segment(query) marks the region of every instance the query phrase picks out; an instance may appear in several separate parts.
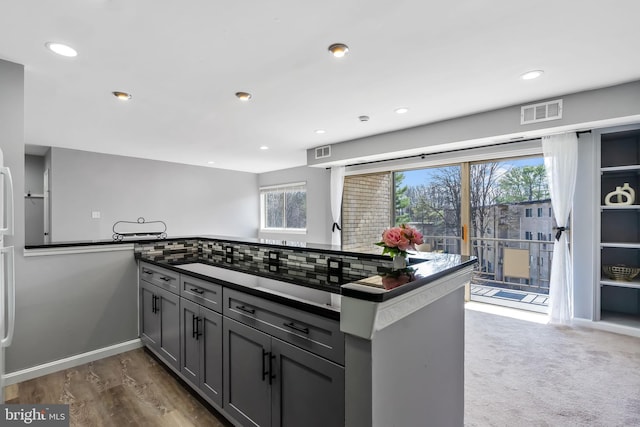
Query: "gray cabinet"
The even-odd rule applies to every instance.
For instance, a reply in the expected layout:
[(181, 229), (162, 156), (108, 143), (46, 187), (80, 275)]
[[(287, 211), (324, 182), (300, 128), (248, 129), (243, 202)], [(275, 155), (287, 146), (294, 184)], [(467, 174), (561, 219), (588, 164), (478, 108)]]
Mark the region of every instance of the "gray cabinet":
[(344, 426), (344, 367), (233, 320), (226, 318), (224, 322), (223, 344), (224, 354), (224, 409), (232, 416), (244, 425), (273, 426), (319, 426), (317, 427)]
[(271, 352), (273, 359), (273, 372), (277, 377), (272, 386), (272, 427), (291, 427), (295, 426), (316, 427), (344, 426), (345, 418), (344, 368), (336, 364), (277, 339), (273, 338), (271, 344)]
[(140, 279), (176, 294), (179, 294), (179, 274), (170, 270), (147, 263), (141, 262), (139, 269), (139, 275)]
[(223, 327), (224, 379), (224, 408), (229, 414), (243, 425), (269, 426), (271, 418), (271, 387), (269, 382), (274, 380), (270, 377), (269, 362), (273, 365), (273, 361), (270, 357), (271, 338), (266, 334), (232, 320), (225, 318)]
[(179, 370), (180, 345), (179, 334), (179, 296), (148, 282), (140, 280), (140, 332), (141, 340), (169, 365)]
[(181, 359), (180, 371), (186, 380), (199, 389), (215, 403), (222, 406), (222, 316), (209, 309), (184, 298), (180, 298), (180, 310), (181, 332), (180, 337)]

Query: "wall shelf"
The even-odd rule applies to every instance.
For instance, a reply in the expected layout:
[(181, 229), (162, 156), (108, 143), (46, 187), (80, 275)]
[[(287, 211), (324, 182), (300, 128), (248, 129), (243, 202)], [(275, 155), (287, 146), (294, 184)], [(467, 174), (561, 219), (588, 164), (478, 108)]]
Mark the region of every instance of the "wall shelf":
[(636, 171), (640, 171), (640, 165), (627, 165), (627, 166), (605, 167), (604, 167), (600, 169), (601, 173), (614, 172), (619, 172)]
[(636, 249), (640, 249), (640, 243), (635, 243), (615, 242), (601, 242), (600, 244), (601, 248), (619, 248)]
[(600, 281), (600, 285), (611, 286), (625, 287), (629, 288), (640, 289), (640, 280), (636, 278), (635, 280), (629, 281), (618, 281), (610, 279), (606, 277), (602, 277)]
[(632, 205), (601, 205), (600, 208), (602, 210), (640, 210), (640, 204), (636, 204)]

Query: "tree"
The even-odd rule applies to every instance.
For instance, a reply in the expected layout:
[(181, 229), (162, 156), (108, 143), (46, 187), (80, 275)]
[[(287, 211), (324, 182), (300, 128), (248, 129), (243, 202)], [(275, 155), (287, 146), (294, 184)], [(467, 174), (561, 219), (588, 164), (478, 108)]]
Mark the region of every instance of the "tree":
[(495, 204), (499, 195), (499, 181), (501, 177), (500, 170), (500, 163), (492, 162), (473, 164), (471, 170), (471, 186), (470, 190), (471, 200), (471, 219), (474, 237), (484, 237), (487, 232), (489, 218), (491, 206)]
[(499, 186), (500, 196), (496, 199), (500, 203), (514, 203), (528, 201), (549, 199), (549, 194), (544, 165), (531, 166), (513, 167), (500, 179)]
[(410, 204), (410, 200), (407, 194), (408, 190), (408, 186), (403, 184), (405, 177), (404, 173), (400, 172), (396, 172), (393, 174), (394, 180), (395, 215), (395, 225), (399, 225), (410, 221), (410, 217), (408, 209)]

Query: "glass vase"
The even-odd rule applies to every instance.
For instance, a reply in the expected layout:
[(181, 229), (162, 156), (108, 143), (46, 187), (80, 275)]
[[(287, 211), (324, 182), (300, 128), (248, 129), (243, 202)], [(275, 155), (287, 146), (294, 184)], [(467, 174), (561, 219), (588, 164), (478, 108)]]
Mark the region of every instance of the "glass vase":
[(393, 257), (393, 269), (396, 270), (400, 270), (406, 268), (407, 266), (406, 256), (402, 255), (397, 255)]

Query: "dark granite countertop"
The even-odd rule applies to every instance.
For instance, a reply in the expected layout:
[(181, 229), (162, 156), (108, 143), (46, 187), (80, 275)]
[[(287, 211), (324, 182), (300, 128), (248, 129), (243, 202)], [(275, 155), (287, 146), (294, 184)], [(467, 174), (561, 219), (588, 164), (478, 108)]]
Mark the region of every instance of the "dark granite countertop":
[(402, 270), (392, 271), (347, 283), (341, 286), (341, 294), (344, 296), (376, 302), (383, 302), (426, 285), (445, 276), (477, 263), (476, 257), (453, 254), (428, 253), (426, 261), (413, 264)]
[[(139, 260), (168, 269), (253, 295), (336, 320), (340, 320), (340, 313), (339, 302), (331, 295), (340, 296), (340, 284), (319, 282), (296, 275), (292, 271), (284, 270), (278, 273), (273, 273), (260, 267), (250, 268), (194, 257), (171, 261), (146, 258), (142, 256)], [(193, 268), (196, 263), (201, 268)], [(308, 288), (312, 292), (305, 292)], [(342, 280), (352, 280), (352, 278)]]
[[(349, 297), (376, 302), (383, 302), (421, 287), (454, 272), (476, 263), (477, 259), (473, 257), (450, 254), (429, 253), (426, 260), (413, 258), (408, 268), (398, 271), (393, 271), (368, 277), (340, 277), (338, 282), (328, 279), (319, 281), (317, 277), (305, 277), (305, 272), (300, 270), (288, 270), (284, 268), (277, 272), (269, 271), (269, 264), (257, 263), (251, 267), (237, 265), (194, 257), (173, 261), (159, 261), (140, 257), (142, 261), (165, 267), (181, 273), (186, 273), (205, 280), (216, 282), (228, 287), (280, 302), (332, 318), (339, 318), (339, 309), (336, 313), (335, 307), (325, 307), (306, 304), (304, 300), (291, 299), (284, 295), (266, 295), (262, 290), (275, 287), (273, 282), (282, 282)], [(213, 267), (215, 275), (204, 275), (191, 271), (187, 272), (181, 266), (197, 263)]]

